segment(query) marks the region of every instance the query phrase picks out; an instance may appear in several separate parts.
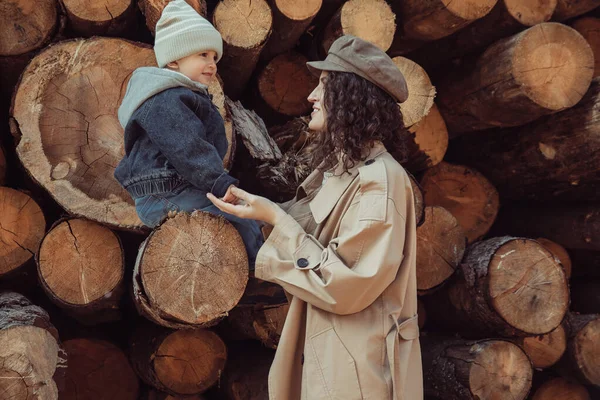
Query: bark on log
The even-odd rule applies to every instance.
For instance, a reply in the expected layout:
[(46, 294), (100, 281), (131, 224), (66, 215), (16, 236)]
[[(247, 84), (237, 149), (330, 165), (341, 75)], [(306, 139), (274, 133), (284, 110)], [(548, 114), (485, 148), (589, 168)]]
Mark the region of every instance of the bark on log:
[(219, 73), (223, 80), (225, 93), (231, 98), (238, 99), (244, 90), (257, 64), (260, 54), (270, 35), (273, 23), (272, 13), (266, 0), (253, 1), (249, 0), (227, 0), (219, 2), (213, 14), (213, 23), (215, 27), (222, 35), (224, 48), (223, 57), (219, 64)]
[(557, 0), (557, 6), (552, 18), (555, 21), (564, 21), (571, 18), (584, 14), (600, 6), (600, 2), (597, 0)]
[[(65, 41), (48, 48), (35, 57), (24, 72), (15, 94), (11, 115), (13, 119), (11, 126), (18, 143), (17, 153), (28, 173), (53, 196), (56, 201), (71, 214), (123, 229), (140, 229), (143, 225), (137, 216), (131, 197), (113, 177), (114, 169), (124, 154), (122, 129), (117, 119), (117, 109), (125, 93), (127, 82), (133, 70), (141, 66), (156, 65), (153, 51), (146, 45), (118, 39), (94, 38), (86, 40)], [(224, 106), (224, 99), (219, 82), (215, 81), (209, 89), (214, 95), (213, 101), (219, 108), (226, 123), (226, 131), (230, 145), (233, 140), (231, 122)], [(230, 150), (224, 161), (226, 168), (230, 163)]]
[(9, 56), (20, 55), (41, 48), (50, 41), (52, 37), (56, 32), (59, 21), (58, 15), (59, 5), (57, 0), (43, 0), (35, 2), (28, 0), (5, 0), (0, 7), (0, 56)]
[(426, 71), (419, 65), (413, 61), (403, 57), (394, 57), (393, 61), (404, 76), (406, 80), (409, 94), (408, 98), (405, 102), (400, 104), (404, 125), (408, 128), (418, 123), (428, 115), (434, 103), (435, 92), (435, 88), (432, 84)]
[(478, 169), (496, 186), (504, 198), (517, 199), (524, 199), (546, 202), (550, 199), (573, 201), (589, 201), (600, 200), (600, 194), (598, 182), (598, 171), (600, 167), (600, 77), (594, 79), (588, 91), (580, 102), (572, 108), (536, 121), (522, 127), (510, 129), (497, 129), (461, 137), (453, 140), (447, 157)]
[(587, 41), (591, 47), (594, 54), (595, 64), (593, 77), (600, 76), (600, 19), (592, 17), (584, 17), (575, 21), (571, 26), (581, 34)]
[(572, 263), (569, 254), (565, 248), (559, 244), (548, 239), (544, 238), (537, 238), (536, 240), (552, 253), (560, 262), (564, 269), (567, 279), (570, 279), (572, 271)]
[(62, 0), (67, 16), (70, 29), (76, 34), (84, 37), (99, 36), (116, 36), (121, 35), (134, 26), (136, 18), (136, 8), (134, 0), (111, 0), (103, 2), (92, 2), (84, 0)]
[(417, 230), (417, 287), (420, 294), (424, 294), (438, 288), (453, 275), (463, 257), (466, 246), (466, 237), (456, 218), (448, 211), (441, 207), (426, 207), (424, 223)]
[(532, 205), (504, 207), (493, 229), (494, 234), (501, 234), (519, 235), (527, 237), (544, 237), (556, 242), (569, 249), (577, 249), (600, 250), (600, 208), (594, 205), (566, 205), (548, 206), (536, 204)]
[(531, 361), (534, 368), (539, 369), (545, 369), (550, 367), (556, 363), (562, 356), (566, 349), (567, 341), (566, 332), (562, 324), (551, 332), (543, 335), (518, 338), (514, 340), (525, 352)]
[(483, 50), (494, 42), (537, 24), (549, 21), (556, 7), (557, 0), (499, 0), (489, 14), (486, 15), (451, 35), (427, 44), (410, 54), (410, 58), (428, 70), (433, 68), (451, 59), (462, 57), (468, 54)]
[(444, 290), (423, 299), (427, 302), (430, 320), (438, 322), (442, 327), (452, 329), (470, 336), (489, 335), (510, 337), (547, 334), (559, 325), (567, 311), (569, 300), (569, 291), (563, 268), (550, 252), (534, 240), (506, 236), (497, 237), (476, 243), (468, 248), (455, 280)]
[(24, 400), (58, 400), (58, 390), (64, 383), (67, 356), (64, 350), (59, 344), (57, 331), (51, 323), (48, 314), (41, 308), (32, 304), (29, 300), (19, 294), (11, 292), (2, 292), (0, 296), (0, 360), (4, 360), (0, 369), (0, 393), (3, 399)]
[(139, 391), (139, 381), (123, 351), (113, 344), (106, 341), (80, 338), (65, 341), (64, 346), (69, 358), (69, 367), (67, 371), (65, 389), (60, 392), (60, 400), (70, 400), (88, 399), (103, 400), (137, 400)]
[(6, 276), (15, 274), (17, 270), (33, 258), (44, 235), (46, 222), (42, 211), (36, 202), (29, 196), (19, 191), (5, 187), (0, 187), (0, 227), (0, 240), (2, 244), (0, 248), (0, 279)]
[(392, 43), (396, 29), (396, 16), (387, 2), (383, 0), (348, 0), (343, 4), (333, 16), (323, 31), (323, 36), (321, 40), (322, 48), (322, 54), (326, 54), (335, 40), (344, 35), (351, 35), (359, 37), (376, 45), (384, 51), (388, 50)]
[(212, 331), (201, 329), (190, 329), (174, 331), (149, 324), (142, 324), (134, 333), (131, 340), (130, 356), (133, 369), (144, 382), (163, 392), (167, 393), (175, 397), (202, 393), (217, 382), (223, 371), (227, 358), (227, 349), (222, 340)]
[(561, 375), (578, 379), (581, 383), (586, 384), (600, 386), (600, 314), (583, 314), (569, 313), (566, 319), (566, 325), (568, 333), (568, 340), (567, 349), (563, 357), (556, 366)]
[(450, 131), (454, 134), (495, 127), (506, 127), (522, 125), (543, 116), (572, 107), (579, 102), (589, 87), (592, 78), (594, 65), (593, 53), (587, 41), (573, 29), (561, 24), (548, 22), (539, 24), (518, 34), (501, 40), (492, 45), (478, 58), (476, 63), (462, 66), (452, 73), (446, 75), (446, 79), (438, 85), (438, 104)]
[(499, 196), (493, 185), (481, 174), (475, 170), (463, 166), (442, 162), (436, 166), (426, 171), (420, 183), (424, 192), (425, 205), (430, 206), (440, 206), (448, 210), (455, 216), (465, 232), (469, 243), (472, 243), (487, 233), (495, 220), (499, 209)]
[(404, 166), (409, 170), (415, 172), (421, 171), (435, 166), (442, 162), (447, 150), (449, 141), (448, 131), (445, 123), (436, 105), (434, 104), (426, 116), (417, 123), (410, 127), (409, 131), (414, 134), (414, 140), (419, 150), (418, 154), (413, 155), (409, 161)]
[[(155, 28), (158, 21), (159, 20), (163, 10), (169, 2), (174, 0), (138, 0), (138, 5), (140, 9), (145, 17), (146, 25), (152, 34), (153, 36), (155, 33)], [(207, 11), (207, 5), (205, 0), (185, 0), (191, 6), (201, 15), (206, 18), (208, 14)]]
[(423, 356), (424, 386), (425, 394), (446, 400), (487, 399), (506, 399), (521, 400), (526, 398), (531, 386), (533, 371), (529, 360), (523, 350), (513, 343), (502, 340), (493, 340), (469, 341), (440, 338), (436, 336), (423, 336), (421, 340)]
[(571, 284), (571, 310), (581, 313), (591, 314), (593, 313), (600, 314), (600, 280), (591, 281), (578, 279), (580, 280), (574, 280)]
[(236, 305), (242, 296), (248, 280), (248, 260), (243, 242), (236, 229), (224, 218), (196, 210), (193, 214), (181, 213), (163, 223), (159, 228), (155, 229), (140, 247), (134, 270), (134, 298), (138, 312), (155, 323), (172, 328), (208, 327), (214, 325)]
[(243, 344), (233, 349), (231, 358), (228, 362), (220, 387), (220, 391), (226, 400), (269, 400), (268, 391), (268, 373), (274, 357), (274, 353), (270, 350), (258, 346), (253, 344)]
[(561, 377), (556, 377), (546, 382), (539, 387), (532, 396), (532, 400), (552, 400), (556, 399), (575, 400), (593, 400), (585, 386), (575, 383)]
[(275, 57), (293, 48), (296, 44), (300, 37), (305, 31), (322, 6), (322, 0), (306, 0), (301, 2), (293, 0), (269, 0), (273, 16), (273, 26), (272, 33), (261, 53), (261, 59), (266, 62), (270, 61)]
[(90, 221), (79, 219), (65, 219), (56, 223), (43, 239), (36, 255), (40, 284), (50, 299), (67, 313), (85, 324), (94, 324), (121, 319), (119, 303), (125, 290), (123, 281), (125, 270), (124, 252), (118, 236), (107, 228)]

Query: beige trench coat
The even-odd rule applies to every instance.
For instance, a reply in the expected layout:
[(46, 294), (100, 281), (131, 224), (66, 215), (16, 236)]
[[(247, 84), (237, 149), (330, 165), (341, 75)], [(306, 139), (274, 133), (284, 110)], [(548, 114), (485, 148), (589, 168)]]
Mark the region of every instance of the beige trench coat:
[(281, 206), (289, 213), (273, 230), (257, 256), (255, 277), (280, 284), (289, 295), (290, 307), (269, 377), (269, 396), (271, 400), (419, 400), (423, 399), (421, 355), (418, 337), (416, 273), (416, 229), (414, 203), (411, 185), (405, 170), (393, 159), (380, 143), (371, 151), (368, 159), (350, 170), (350, 174), (330, 177), (322, 186), (323, 173), (314, 171), (298, 189), (296, 198)]

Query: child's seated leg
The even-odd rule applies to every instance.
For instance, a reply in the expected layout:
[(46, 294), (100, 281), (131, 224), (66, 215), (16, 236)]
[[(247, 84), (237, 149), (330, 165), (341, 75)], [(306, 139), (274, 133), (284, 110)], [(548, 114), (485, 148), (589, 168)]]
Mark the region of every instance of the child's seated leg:
[(178, 209), (176, 205), (168, 200), (165, 194), (148, 195), (135, 199), (136, 212), (141, 221), (147, 226), (151, 228), (154, 228), (162, 222), (167, 216), (169, 211), (176, 210)]

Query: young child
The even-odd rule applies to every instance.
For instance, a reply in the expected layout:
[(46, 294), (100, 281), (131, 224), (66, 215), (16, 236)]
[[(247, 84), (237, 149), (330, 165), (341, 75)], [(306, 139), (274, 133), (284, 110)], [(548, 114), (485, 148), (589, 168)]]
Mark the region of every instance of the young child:
[(227, 201), (235, 200), (229, 189), (238, 182), (224, 170), (223, 159), (228, 147), (223, 120), (208, 91), (208, 86), (215, 77), (218, 62), (222, 55), (222, 38), (218, 31), (183, 0), (174, 0), (166, 6), (157, 24), (154, 49), (159, 68), (143, 67), (135, 70), (129, 82), (126, 93), (118, 112), (119, 121), (124, 128), (125, 155), (115, 170), (114, 176), (134, 199), (137, 213), (142, 222), (151, 228), (159, 225), (172, 210), (189, 212), (200, 210), (223, 216), (235, 226), (245, 243), (251, 268), (253, 269), (255, 257), (263, 241), (257, 222), (240, 218), (221, 212), (207, 198), (208, 192)]

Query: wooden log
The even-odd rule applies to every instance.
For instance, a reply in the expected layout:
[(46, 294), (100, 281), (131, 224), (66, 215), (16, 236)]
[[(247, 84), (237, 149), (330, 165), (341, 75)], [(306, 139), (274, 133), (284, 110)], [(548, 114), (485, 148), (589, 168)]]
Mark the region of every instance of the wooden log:
[(492, 184), (481, 174), (475, 170), (464, 166), (441, 162), (436, 166), (426, 171), (421, 180), (426, 206), (440, 206), (448, 210), (455, 216), (465, 232), (469, 243), (472, 243), (487, 233), (495, 220), (499, 209), (499, 198), (498, 193)]
[[(169, 2), (174, 0), (138, 0), (138, 6), (145, 18), (146, 24), (153, 36), (155, 33), (155, 28), (158, 21), (159, 20), (163, 10)], [(207, 5), (205, 0), (187, 0), (185, 1), (201, 15), (206, 18), (208, 14), (207, 11)]]
[(598, 114), (600, 107), (600, 77), (594, 79), (588, 91), (580, 102), (568, 110), (540, 119), (522, 127), (509, 129), (496, 129), (454, 139), (448, 154), (449, 159), (463, 163), (478, 169), (496, 186), (504, 198), (530, 200), (546, 203), (550, 200), (585, 201), (600, 200), (597, 172), (600, 167), (600, 118)]
[(600, 314), (600, 280), (590, 280), (576, 279), (571, 284), (571, 310), (576, 312), (588, 314)]
[[(15, 94), (11, 113), (13, 134), (18, 144), (17, 153), (27, 172), (69, 213), (118, 228), (140, 230), (143, 225), (137, 216), (132, 198), (113, 177), (114, 169), (124, 154), (123, 143), (123, 131), (117, 119), (117, 109), (124, 95), (129, 77), (134, 69), (143, 66), (155, 65), (155, 55), (149, 46), (124, 40), (95, 37), (91, 39), (65, 41), (46, 49), (33, 59), (24, 72)], [(231, 146), (233, 138), (230, 119), (224, 107), (224, 98), (219, 82), (215, 81), (209, 89), (214, 94), (213, 101), (219, 108), (226, 123), (227, 136)], [(229, 166), (231, 155), (230, 150), (223, 163)]]
[(326, 55), (335, 40), (344, 35), (351, 35), (359, 37), (376, 45), (384, 51), (388, 50), (392, 43), (396, 29), (395, 15), (387, 2), (383, 0), (348, 0), (343, 4), (333, 16), (323, 31), (323, 36), (321, 40), (322, 49), (322, 53)]
[(414, 140), (419, 150), (419, 154), (412, 155), (410, 159), (404, 166), (410, 171), (417, 172), (436, 166), (443, 160), (447, 150), (449, 141), (448, 131), (445, 123), (436, 105), (434, 104), (426, 116), (417, 123), (410, 127), (409, 131), (414, 134)]
[(273, 351), (261, 347), (255, 344), (245, 343), (233, 348), (231, 352), (232, 356), (228, 363), (223, 376), (219, 391), (225, 400), (269, 400), (268, 389), (268, 373), (274, 357)]
[(113, 344), (107, 341), (80, 338), (65, 341), (64, 346), (69, 358), (69, 367), (67, 371), (65, 390), (60, 391), (60, 398), (67, 400), (89, 399), (106, 400), (137, 400), (139, 391), (139, 381), (123, 351)]
[(595, 63), (593, 76), (596, 77), (600, 76), (600, 19), (592, 17), (583, 17), (573, 22), (571, 26), (585, 38), (591, 47), (594, 54)]
[(557, 6), (552, 18), (555, 21), (564, 21), (571, 18), (584, 14), (600, 6), (599, 0), (557, 0)]
[(572, 263), (569, 254), (565, 248), (559, 244), (548, 239), (544, 238), (537, 238), (536, 241), (541, 244), (553, 254), (560, 262), (564, 268), (567, 279), (571, 278), (572, 268)]
[(46, 222), (42, 211), (36, 202), (29, 196), (19, 191), (5, 187), (0, 187), (0, 206), (2, 211), (0, 215), (0, 240), (2, 244), (0, 248), (0, 278), (14, 274), (30, 260), (32, 260), (44, 235)]
[(124, 281), (125, 265), (123, 248), (118, 236), (107, 228), (91, 221), (71, 218), (57, 222), (42, 240), (36, 257), (39, 279), (42, 287), (50, 299), (69, 314), (85, 324), (94, 324), (121, 319), (119, 303), (124, 292)]
[(132, 336), (130, 347), (130, 358), (134, 370), (143, 381), (157, 389), (173, 396), (194, 395), (204, 392), (218, 380), (224, 368), (227, 357), (227, 349), (222, 340), (212, 331), (201, 329), (190, 329), (174, 331), (149, 324), (141, 324)]
[(600, 209), (594, 205), (567, 205), (547, 206), (538, 204), (504, 207), (493, 230), (495, 234), (504, 234), (519, 235), (529, 237), (544, 237), (556, 242), (570, 250), (577, 249), (600, 250)]
[(270, 61), (278, 55), (288, 51), (294, 47), (320, 9), (322, 4), (322, 0), (307, 0), (300, 2), (293, 0), (268, 0), (273, 14), (273, 24), (272, 33), (262, 51), (261, 59), (266, 62)]
[(508, 337), (538, 335), (549, 333), (559, 325), (568, 309), (569, 297), (568, 285), (563, 268), (550, 252), (534, 240), (506, 236), (493, 238), (476, 243), (468, 247), (455, 280), (444, 290), (423, 299), (427, 302), (429, 318), (448, 330), (452, 329), (469, 336), (491, 335)]
[(417, 287), (420, 294), (424, 294), (438, 288), (453, 275), (463, 257), (466, 246), (466, 237), (456, 218), (443, 207), (426, 207), (424, 223), (417, 228)]
[(312, 75), (306, 66), (307, 59), (301, 54), (290, 52), (275, 56), (258, 75), (258, 99), (261, 103), (255, 104), (257, 112), (265, 119), (274, 118), (279, 114), (289, 117), (300, 116), (309, 112), (312, 104), (306, 99), (318, 83), (318, 78)]
[(55, 33), (58, 26), (58, 12), (59, 6), (57, 0), (44, 0), (33, 2), (26, 0), (7, 0), (2, 2), (2, 7), (0, 7), (0, 56), (6, 56), (21, 55), (40, 48), (49, 42)]
[(526, 398), (531, 386), (533, 371), (529, 360), (523, 350), (516, 345), (508, 341), (487, 339), (478, 341), (468, 341), (456, 339), (449, 339), (426, 335), (421, 338), (425, 394), (446, 400), (485, 399), (506, 399), (521, 400)]
[(260, 305), (253, 307), (236, 307), (230, 313), (228, 318), (232, 326), (246, 337), (260, 341), (264, 346), (272, 349), (276, 349), (278, 345), (283, 327), (289, 308), (288, 304), (280, 305)]
[(165, 222), (158, 228), (154, 230), (140, 247), (134, 270), (134, 300), (139, 313), (155, 323), (172, 328), (208, 327), (214, 325), (236, 305), (242, 296), (248, 280), (248, 261), (244, 244), (236, 229), (224, 218), (196, 210), (193, 214), (180, 213)]
[(427, 116), (434, 104), (433, 102), (435, 95), (435, 88), (432, 84), (427, 73), (423, 68), (413, 61), (403, 57), (394, 57), (393, 60), (406, 79), (409, 95), (406, 101), (400, 104), (402, 114), (405, 127), (409, 128), (419, 122)]
[(514, 339), (514, 342), (520, 346), (525, 352), (531, 361), (534, 368), (539, 369), (545, 369), (550, 367), (556, 363), (562, 356), (566, 350), (567, 342), (566, 332), (562, 324), (549, 333), (543, 335), (523, 337)]
[(413, 192), (415, 208), (417, 226), (419, 226), (423, 223), (425, 216), (425, 205), (423, 193), (421, 187), (413, 176), (409, 173), (408, 173), (412, 188)]
[(264, 0), (253, 1), (249, 0), (227, 0), (218, 3), (213, 14), (213, 23), (215, 27), (222, 35), (224, 48), (223, 57), (219, 64), (219, 73), (223, 80), (225, 93), (231, 98), (236, 99), (240, 97), (257, 64), (260, 54), (270, 35), (273, 23), (272, 13), (268, 3)]
[(520, 33), (501, 40), (492, 45), (477, 59), (476, 63), (462, 66), (449, 75), (437, 86), (438, 94), (437, 103), (449, 129), (455, 135), (465, 132), (495, 127), (506, 127), (522, 125), (543, 116), (572, 107), (579, 102), (589, 87), (592, 78), (594, 65), (593, 53), (587, 41), (573, 29), (565, 25), (547, 22), (539, 24)]
[(557, 0), (499, 0), (494, 7), (488, 14), (449, 36), (426, 44), (408, 56), (427, 69), (431, 69), (451, 59), (462, 57), (468, 54), (484, 50), (488, 46), (498, 40), (540, 23), (549, 21), (556, 7)]
[(3, 399), (24, 400), (58, 400), (58, 389), (63, 385), (67, 364), (66, 353), (59, 343), (57, 331), (51, 323), (48, 314), (41, 308), (32, 304), (28, 299), (21, 295), (13, 292), (1, 292), (0, 297), (0, 357), (3, 361), (0, 367), (0, 394)]
[(62, 0), (68, 20), (69, 27), (74, 34), (85, 37), (97, 36), (116, 36), (124, 34), (127, 30), (134, 27), (136, 16), (136, 8), (134, 0), (111, 0), (103, 2), (91, 2), (83, 0)]
[(575, 400), (592, 400), (588, 391), (584, 386), (560, 377), (556, 377), (546, 382), (539, 387), (532, 396), (532, 400), (552, 400), (556, 399)]
[(568, 334), (568, 342), (566, 352), (556, 366), (561, 375), (576, 379), (585, 384), (600, 386), (600, 314), (583, 314), (569, 313), (565, 321)]

